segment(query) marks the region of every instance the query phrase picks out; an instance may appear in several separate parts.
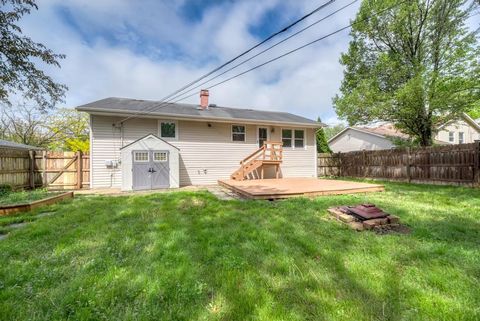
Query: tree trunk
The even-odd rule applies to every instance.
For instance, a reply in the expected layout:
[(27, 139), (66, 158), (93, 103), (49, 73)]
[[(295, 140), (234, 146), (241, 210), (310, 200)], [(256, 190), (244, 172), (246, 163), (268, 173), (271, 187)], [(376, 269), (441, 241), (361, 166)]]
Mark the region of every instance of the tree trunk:
[(420, 139), (420, 144), (422, 147), (426, 147), (434, 145), (433, 144), (432, 131), (431, 126), (425, 126), (422, 131), (422, 133)]

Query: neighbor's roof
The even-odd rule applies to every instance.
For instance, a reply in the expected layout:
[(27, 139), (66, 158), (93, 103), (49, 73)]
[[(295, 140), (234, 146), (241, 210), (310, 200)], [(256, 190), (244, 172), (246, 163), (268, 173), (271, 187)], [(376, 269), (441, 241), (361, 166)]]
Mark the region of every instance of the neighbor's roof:
[(381, 125), (377, 127), (357, 127), (359, 126), (352, 127), (347, 127), (336, 135), (329, 139), (328, 143), (332, 142), (339, 137), (349, 130), (353, 130), (361, 132), (383, 138), (393, 137), (397, 137), (403, 139), (408, 139), (409, 136), (399, 131), (391, 124), (387, 124)]
[(29, 150), (42, 150), (42, 148), (23, 144), (5, 140), (0, 139), (0, 148), (16, 149)]
[(361, 131), (365, 131), (371, 133), (383, 136), (384, 137), (396, 137), (404, 139), (408, 139), (410, 137), (397, 129), (391, 124), (385, 124), (377, 127), (353, 127), (356, 129)]
[(284, 112), (265, 111), (250, 109), (223, 107), (211, 105), (205, 110), (201, 110), (198, 105), (190, 104), (168, 103), (168, 104), (157, 101), (141, 100), (111, 97), (76, 107), (77, 110), (92, 113), (104, 113), (120, 115), (138, 114), (138, 117), (153, 116), (163, 116), (181, 119), (199, 119), (216, 121), (236, 121), (255, 122), (292, 124), (305, 125), (309, 127), (320, 127), (324, 124), (293, 114)]
[[(329, 144), (349, 130), (353, 130), (369, 134), (386, 139), (395, 137), (402, 139), (408, 139), (411, 137), (395, 128), (393, 124), (388, 123), (375, 127), (347, 127), (336, 135), (329, 139), (328, 142)], [(434, 139), (434, 143), (441, 145), (447, 145), (451, 143)]]

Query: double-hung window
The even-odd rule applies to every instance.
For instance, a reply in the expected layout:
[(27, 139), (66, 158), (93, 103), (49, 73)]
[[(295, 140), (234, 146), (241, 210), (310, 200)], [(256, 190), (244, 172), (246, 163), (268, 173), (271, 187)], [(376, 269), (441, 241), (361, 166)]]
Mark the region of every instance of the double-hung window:
[(246, 129), (244, 125), (232, 125), (232, 141), (237, 142), (245, 142), (246, 140)]
[(177, 122), (173, 121), (162, 120), (160, 121), (159, 122), (159, 133), (161, 138), (164, 138), (172, 140), (179, 138), (177, 136), (178, 127), (177, 129)]
[(464, 142), (464, 132), (459, 132), (458, 135), (458, 142), (459, 144), (463, 144)]
[(454, 132), (449, 132), (449, 142), (454, 143), (455, 137)]
[(305, 144), (305, 132), (304, 130), (282, 129), (282, 137), (283, 147), (288, 148), (304, 148)]
[(304, 138), (305, 140), (304, 134), (304, 130), (295, 130), (294, 133), (295, 144), (295, 148), (304, 148)]

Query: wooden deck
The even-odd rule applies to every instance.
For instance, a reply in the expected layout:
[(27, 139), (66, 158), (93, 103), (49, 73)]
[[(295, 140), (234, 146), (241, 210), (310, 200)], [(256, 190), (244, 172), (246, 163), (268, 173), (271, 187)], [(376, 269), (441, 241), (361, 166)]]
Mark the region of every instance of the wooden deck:
[(384, 186), (382, 185), (336, 180), (319, 179), (311, 178), (283, 178), (279, 179), (268, 179), (246, 180), (241, 181), (233, 180), (219, 180), (219, 184), (247, 198), (254, 199), (278, 199), (294, 197), (312, 197), (326, 195), (333, 195), (384, 191)]

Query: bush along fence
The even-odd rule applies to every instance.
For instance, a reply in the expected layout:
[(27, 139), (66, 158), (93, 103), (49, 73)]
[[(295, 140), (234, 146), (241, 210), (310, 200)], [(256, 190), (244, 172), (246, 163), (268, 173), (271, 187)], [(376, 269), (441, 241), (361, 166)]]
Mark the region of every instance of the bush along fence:
[(365, 178), (373, 178), (421, 183), (446, 184), (456, 184), (480, 187), (480, 140), (474, 143), (467, 144), (439, 146), (423, 148), (403, 148), (387, 150), (367, 151), (358, 151), (345, 153), (323, 154), (318, 154), (318, 176), (358, 177)]
[(80, 189), (89, 187), (89, 165), (90, 159), (88, 154), (84, 154), (80, 152), (69, 152), (33, 151), (5, 149), (0, 149), (0, 185), (6, 184), (11, 186), (15, 189), (45, 187), (51, 189)]

